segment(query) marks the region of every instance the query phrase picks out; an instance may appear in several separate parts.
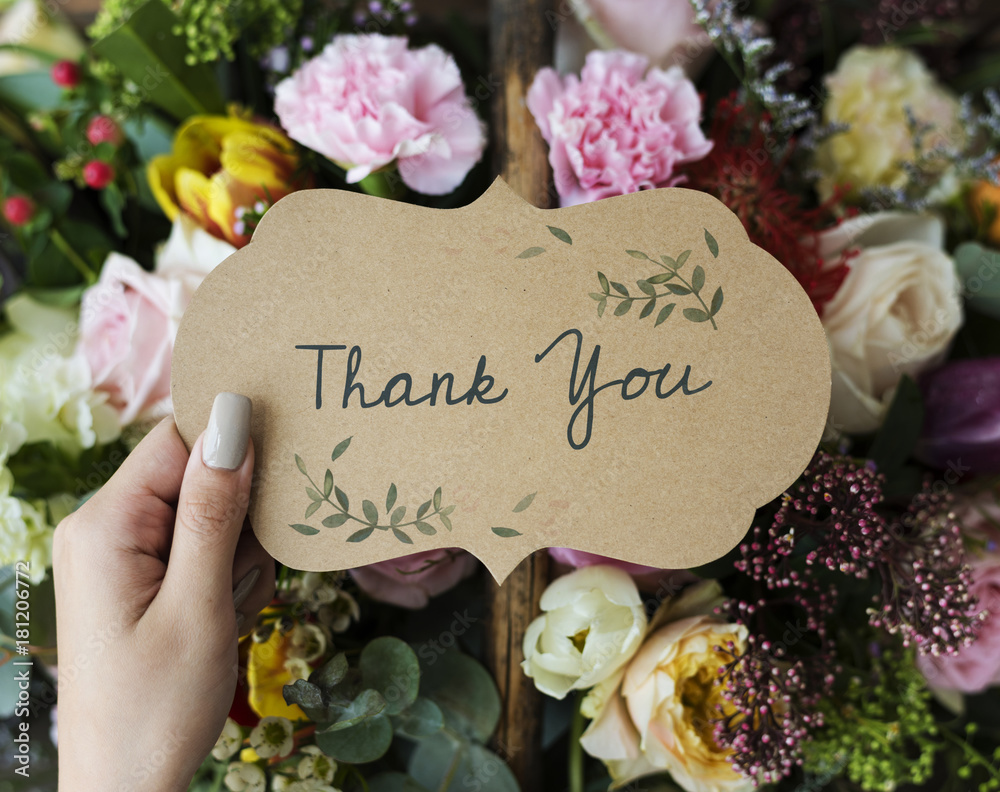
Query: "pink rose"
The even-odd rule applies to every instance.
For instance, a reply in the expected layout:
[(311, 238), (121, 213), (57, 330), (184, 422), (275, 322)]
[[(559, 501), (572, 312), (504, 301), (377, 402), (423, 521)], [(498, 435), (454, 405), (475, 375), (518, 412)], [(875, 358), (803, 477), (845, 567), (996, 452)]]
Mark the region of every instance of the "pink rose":
[(477, 569), (477, 561), (475, 557), (463, 551), (448, 549), (436, 549), (353, 569), (349, 571), (361, 590), (376, 600), (410, 609), (420, 609), (427, 605), (430, 597), (436, 596), (454, 587), (458, 582), (472, 574)]
[(347, 170), (347, 181), (352, 184), (396, 160), (403, 183), (419, 192), (433, 195), (446, 194), (457, 188), (482, 154), (486, 141), (483, 127), (465, 94), (460, 72), (453, 58), (434, 44), (411, 51), (406, 38), (371, 35), (338, 35), (322, 52), (276, 86), (275, 113), (291, 138), (331, 159)]
[(579, 79), (574, 74), (563, 78), (550, 68), (539, 70), (527, 94), (527, 104), (550, 148), (549, 160), (553, 168), (555, 184), (563, 207), (646, 189), (674, 186), (685, 178), (675, 172), (677, 166), (703, 158), (713, 147), (700, 129), (701, 101), (695, 87), (679, 67), (648, 69), (648, 58), (623, 51), (593, 51), (588, 56)]
[(557, 563), (576, 568), (580, 568), (595, 565), (609, 565), (619, 568), (631, 576), (641, 590), (649, 592), (664, 587), (664, 595), (674, 593), (687, 584), (698, 580), (697, 576), (684, 570), (666, 570), (605, 557), (600, 555), (568, 548), (551, 547), (548, 553)]
[(234, 246), (212, 237), (183, 214), (175, 221), (170, 237), (157, 256), (157, 272), (149, 273), (132, 260), (117, 253), (110, 254), (105, 263), (98, 283), (86, 290), (82, 299), (78, 348), (89, 365), (95, 389), (109, 394), (109, 403), (118, 411), (121, 424), (125, 426), (139, 419), (156, 419), (170, 413), (170, 367), (173, 345), (180, 319), (199, 284), (212, 269), (235, 250)]
[(970, 592), (978, 599), (978, 609), (989, 612), (974, 643), (961, 649), (957, 655), (937, 656), (917, 656), (917, 665), (931, 687), (968, 693), (979, 693), (992, 686), (1000, 684), (1000, 548), (997, 541), (1000, 534), (993, 526), (1000, 524), (1000, 506), (995, 495), (988, 495), (970, 502), (959, 514), (965, 531), (977, 539), (986, 542), (986, 553), (970, 560), (973, 576)]

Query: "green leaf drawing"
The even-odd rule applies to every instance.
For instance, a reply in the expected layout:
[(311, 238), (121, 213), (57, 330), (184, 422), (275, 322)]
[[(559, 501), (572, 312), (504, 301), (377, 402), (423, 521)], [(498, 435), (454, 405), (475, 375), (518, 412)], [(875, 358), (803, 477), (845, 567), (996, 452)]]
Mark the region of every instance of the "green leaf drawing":
[(513, 513), (519, 513), (524, 511), (531, 505), (537, 493), (537, 492), (528, 495), (521, 499), (513, 509)]
[(349, 520), (348, 515), (343, 513), (336, 513), (328, 516), (322, 520), (322, 524), (326, 527), (331, 528), (336, 528), (341, 526)]
[(375, 529), (373, 525), (368, 527), (361, 529), (352, 534), (351, 534), (346, 541), (352, 543), (358, 543), (368, 538), (372, 534)]
[(331, 456), (331, 460), (335, 461), (347, 450), (351, 443), (352, 437), (348, 437), (348, 438), (340, 442), (335, 448)]
[(710, 312), (712, 316), (715, 316), (721, 308), (723, 303), (723, 291), (721, 285), (715, 292), (712, 300)]
[(572, 245), (572, 238), (567, 232), (562, 229), (552, 226), (547, 226), (548, 230), (558, 239), (567, 244)]
[(529, 259), (545, 253), (545, 248), (539, 247), (530, 247), (519, 254), (516, 258), (521, 259)]
[(671, 314), (676, 304), (674, 303), (669, 303), (661, 309), (655, 322), (654, 327), (657, 326), (666, 320)]
[(700, 292), (705, 283), (705, 271), (700, 265), (695, 267), (691, 280), (692, 289), (696, 294)]
[(689, 320), (693, 322), (703, 322), (707, 321), (711, 318), (708, 313), (700, 309), (694, 308), (685, 308), (683, 311), (683, 315)]
[(719, 253), (719, 247), (717, 242), (710, 232), (705, 228), (705, 240), (708, 248), (714, 258), (717, 258)]
[(509, 538), (523, 535), (519, 532), (510, 528), (500, 527), (492, 527), (491, 530), (496, 535), (503, 538)]
[[(424, 535), (435, 535), (438, 529), (431, 522), (436, 517), (449, 532), (453, 527), (450, 517), (457, 506), (443, 504), (443, 490), (439, 486), (434, 492), (431, 499), (422, 504), (413, 520), (403, 523), (408, 509), (405, 505), (397, 505), (399, 493), (395, 483), (390, 484), (386, 497), (386, 510), (387, 524), (380, 524), (378, 508), (372, 500), (362, 499), (362, 515), (351, 514), (349, 497), (341, 488), (335, 485), (332, 471), (327, 468), (322, 490), (309, 475), (305, 464), (299, 455), (294, 455), (296, 466), (310, 484), (305, 488), (310, 502), (306, 509), (307, 520), (326, 504), (333, 511), (321, 520), (323, 527), (334, 529), (341, 527), (351, 520), (363, 526), (350, 535), (346, 541), (355, 543), (364, 541), (376, 530), (391, 531), (398, 541), (408, 544), (413, 544), (412, 538), (402, 528), (414, 525)], [(333, 461), (338, 458), (349, 448), (351, 437), (339, 443), (332, 454)], [(299, 532), (309, 536), (319, 533), (318, 529), (297, 523), (289, 525)]]
[[(597, 303), (598, 316), (603, 317), (609, 299), (620, 301), (613, 311), (616, 317), (625, 316), (631, 309), (634, 302), (644, 303), (639, 314), (640, 321), (653, 314), (661, 297), (695, 297), (701, 307), (687, 307), (681, 312), (687, 320), (698, 323), (709, 321), (714, 329), (719, 329), (714, 318), (722, 306), (722, 287), (717, 288), (710, 307), (700, 295), (706, 284), (707, 273), (701, 263), (694, 267), (689, 282), (680, 272), (693, 253), (690, 249), (682, 251), (676, 259), (663, 253), (659, 262), (641, 251), (626, 249), (626, 253), (633, 258), (652, 262), (663, 271), (635, 280), (641, 296), (633, 296), (623, 284), (608, 279), (603, 272), (598, 272), (598, 278), (602, 291), (589, 294)], [(676, 303), (671, 302), (661, 308), (654, 323), (654, 327), (658, 326), (671, 316)], [(717, 245), (706, 229), (706, 240), (711, 251), (714, 244), (717, 255)], [(656, 290), (662, 284), (664, 291)]]
[(413, 544), (413, 540), (403, 531), (399, 528), (393, 527), (391, 530), (396, 538), (401, 542), (407, 544)]

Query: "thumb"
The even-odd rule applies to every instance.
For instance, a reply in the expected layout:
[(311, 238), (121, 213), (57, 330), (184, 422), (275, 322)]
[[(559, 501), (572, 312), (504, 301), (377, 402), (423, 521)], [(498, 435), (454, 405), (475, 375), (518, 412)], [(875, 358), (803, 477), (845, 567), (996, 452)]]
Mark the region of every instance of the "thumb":
[(186, 467), (180, 491), (173, 538), (163, 586), (168, 597), (180, 596), (188, 600), (196, 590), (202, 602), (209, 607), (218, 602), (232, 602), (232, 575), (234, 556), (249, 502), (254, 456), (250, 433), (251, 402), (247, 397), (233, 393), (220, 393), (215, 399), (207, 429), (195, 444)]

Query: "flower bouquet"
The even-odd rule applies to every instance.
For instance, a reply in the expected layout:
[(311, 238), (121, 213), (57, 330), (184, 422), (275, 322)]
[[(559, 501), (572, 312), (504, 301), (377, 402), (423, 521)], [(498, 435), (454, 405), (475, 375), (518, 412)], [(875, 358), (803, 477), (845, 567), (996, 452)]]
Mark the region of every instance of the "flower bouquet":
[[(781, 497), (760, 509), (746, 538), (723, 559), (693, 570), (656, 569), (552, 547), (553, 575), (518, 649), (523, 672), (541, 693), (545, 789), (784, 790), (1000, 790), (1000, 405), (1000, 11), (977, 0), (940, 2), (577, 0), (531, 21), (555, 32), (554, 62), (538, 72), (522, 97), (548, 149), (553, 194), (562, 206), (675, 185), (712, 194), (738, 215), (750, 239), (784, 265), (808, 294), (827, 334), (834, 375), (827, 431), (808, 469)], [(50, 567), (54, 527), (107, 481), (154, 422), (171, 414), (169, 367), (179, 320), (205, 275), (249, 240), (273, 204), (295, 191), (330, 186), (442, 209), (467, 204), (487, 190), (490, 105), (501, 100), (483, 52), (487, 34), (475, 10), (443, 20), (431, 3), (331, 0), (106, 0), (82, 31), (46, 0), (0, 3), (0, 269), (3, 303), (0, 343), (0, 640), (7, 660), (32, 656), (29, 708), (4, 667), (0, 691), (4, 775), (23, 764), (14, 738), (24, 717), (53, 730), (32, 745), (31, 789), (54, 789), (58, 685), (72, 675), (55, 654)], [(240, 680), (226, 727), (192, 783), (192, 790), (319, 792), (518, 790), (520, 782), (505, 762), (519, 748), (494, 739), (502, 701), (483, 659), (485, 614), (480, 562), (461, 550), (435, 550), (361, 568), (319, 574), (279, 567), (274, 600), (239, 641)], [(594, 298), (623, 315), (632, 306), (628, 285), (610, 284)], [(19, 575), (33, 582), (31, 630), (15, 619)]]

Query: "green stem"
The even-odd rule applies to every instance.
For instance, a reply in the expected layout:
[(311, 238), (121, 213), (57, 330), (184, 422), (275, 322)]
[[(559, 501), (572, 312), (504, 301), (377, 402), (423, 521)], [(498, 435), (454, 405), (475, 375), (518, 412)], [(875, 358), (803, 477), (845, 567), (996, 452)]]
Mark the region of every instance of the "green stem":
[[(606, 293), (606, 298), (615, 298), (620, 300), (643, 301), (655, 300), (665, 296), (667, 298), (687, 295), (675, 295), (668, 291), (663, 293), (654, 293), (654, 295), (645, 295), (641, 297), (624, 296), (616, 294)], [(700, 302), (714, 329), (718, 329), (713, 317), (707, 305), (701, 297), (699, 293), (692, 288), (690, 283), (686, 281), (674, 270), (670, 270), (661, 264), (660, 266), (673, 272), (676, 278), (683, 283)]]
[[(345, 515), (348, 519), (353, 520), (367, 527), (371, 527), (381, 530), (399, 529), (414, 526), (419, 522), (426, 522), (428, 519), (438, 515), (443, 509), (436, 508), (432, 511), (420, 517), (408, 522), (395, 525), (389, 525), (373, 524), (367, 521), (352, 515), (337, 502), (331, 500), (329, 496), (323, 495), (322, 499), (340, 513)], [(323, 491), (312, 479), (310, 475), (306, 473), (306, 477), (317, 493), (322, 493)]]
[(988, 771), (993, 778), (1000, 778), (1000, 773), (993, 763), (984, 756), (965, 739), (961, 738), (949, 729), (939, 725), (939, 732), (946, 738), (954, 743), (971, 759)]
[(84, 260), (71, 246), (59, 230), (54, 227), (50, 229), (50, 237), (53, 243), (66, 257), (70, 262), (81, 274), (88, 285), (94, 284), (97, 280), (97, 276), (90, 267)]
[(681, 281), (697, 298), (701, 304), (706, 314), (711, 322), (714, 329), (718, 329), (713, 317), (707, 305), (701, 297), (699, 292), (693, 289), (692, 285), (683, 278), (680, 274), (679, 269), (672, 269), (663, 264), (652, 259), (649, 259), (668, 272), (672, 272), (677, 279)]
[(570, 729), (568, 759), (568, 776), (569, 792), (584, 792), (584, 763), (582, 746), (580, 741), (584, 730), (584, 717), (582, 713), (582, 704), (587, 694), (581, 692), (578, 697)]

